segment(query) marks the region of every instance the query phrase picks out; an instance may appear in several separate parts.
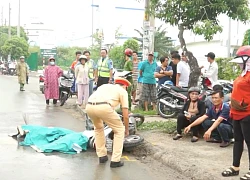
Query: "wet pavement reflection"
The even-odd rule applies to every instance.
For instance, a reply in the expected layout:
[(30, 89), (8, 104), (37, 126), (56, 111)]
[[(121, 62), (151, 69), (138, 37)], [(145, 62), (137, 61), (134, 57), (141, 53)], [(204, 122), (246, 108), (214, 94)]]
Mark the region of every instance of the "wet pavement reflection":
[(84, 131), (84, 121), (76, 119), (71, 115), (62, 110), (62, 107), (46, 107), (44, 97), (38, 89), (38, 78), (30, 78), (30, 84), (25, 86), (26, 92), (19, 92), (19, 86), (17, 82), (17, 77), (6, 76), (0, 75), (0, 157), (0, 180), (84, 180), (135, 180), (167, 179), (165, 177), (151, 172), (148, 167), (131, 157), (128, 158), (134, 161), (126, 161), (124, 168), (110, 169), (109, 164), (99, 165), (95, 152), (92, 150), (78, 154), (72, 155), (57, 153), (44, 154), (35, 152), (32, 148), (28, 147), (19, 146), (17, 141), (8, 136), (8, 134), (16, 132), (16, 126), (24, 124), (23, 116), (24, 112), (28, 117), (27, 120), (28, 124), (47, 126), (54, 126), (67, 128), (76, 131)]

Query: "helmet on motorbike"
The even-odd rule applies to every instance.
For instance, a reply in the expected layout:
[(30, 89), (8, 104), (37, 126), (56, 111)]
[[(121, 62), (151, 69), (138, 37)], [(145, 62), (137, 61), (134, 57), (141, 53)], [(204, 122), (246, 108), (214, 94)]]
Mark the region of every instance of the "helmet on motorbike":
[(133, 51), (129, 48), (127, 48), (126, 50), (125, 48), (124, 54), (128, 56), (129, 57), (131, 57), (133, 55)]
[(236, 57), (232, 60), (230, 62), (238, 63), (239, 64), (243, 64), (244, 68), (242, 69), (245, 69), (246, 62), (249, 60), (250, 60), (250, 47), (249, 45), (247, 46), (243, 46), (238, 49), (236, 53)]
[(164, 85), (169, 85), (173, 86), (173, 82), (169, 80), (168, 80), (164, 82)]
[(200, 89), (197, 87), (191, 87), (190, 89), (189, 87), (188, 93), (195, 92), (199, 93), (200, 95)]
[(79, 60), (80, 62), (83, 58), (86, 62), (87, 58), (85, 55), (81, 55), (79, 58)]

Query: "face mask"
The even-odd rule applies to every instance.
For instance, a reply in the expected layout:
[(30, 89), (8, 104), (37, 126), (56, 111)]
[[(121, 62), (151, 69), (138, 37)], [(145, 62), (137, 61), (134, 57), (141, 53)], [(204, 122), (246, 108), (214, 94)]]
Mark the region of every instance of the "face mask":
[(54, 66), (52, 65), (55, 65), (55, 62), (51, 61), (50, 64), (50, 65)]
[(243, 63), (239, 63), (241, 64), (238, 64), (241, 70), (242, 68), (243, 70)]

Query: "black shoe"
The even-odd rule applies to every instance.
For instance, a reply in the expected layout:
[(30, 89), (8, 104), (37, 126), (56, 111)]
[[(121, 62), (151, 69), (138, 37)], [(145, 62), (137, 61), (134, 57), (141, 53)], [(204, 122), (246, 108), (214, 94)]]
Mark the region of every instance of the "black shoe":
[(99, 157), (99, 163), (106, 163), (104, 162), (108, 161), (108, 156), (102, 156), (104, 157)]
[(124, 166), (124, 162), (120, 161), (119, 162), (115, 162), (111, 161), (110, 166), (111, 168), (115, 168)]

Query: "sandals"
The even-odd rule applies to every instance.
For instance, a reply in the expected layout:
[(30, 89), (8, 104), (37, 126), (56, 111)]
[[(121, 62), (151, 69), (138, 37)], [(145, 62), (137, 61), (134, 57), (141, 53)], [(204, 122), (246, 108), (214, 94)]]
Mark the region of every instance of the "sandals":
[[(239, 175), (239, 170), (237, 171), (235, 170), (231, 167), (222, 172), (222, 176), (226, 177), (235, 176)], [(246, 180), (250, 180), (250, 179), (246, 179)]]
[(240, 180), (250, 180), (250, 170), (249, 172), (244, 175), (245, 176), (240, 177)]
[(191, 139), (191, 143), (192, 141), (193, 143), (198, 141), (200, 139), (197, 137), (192, 137)]
[(177, 134), (173, 139), (173, 140), (177, 140), (183, 137), (182, 136), (182, 135)]

